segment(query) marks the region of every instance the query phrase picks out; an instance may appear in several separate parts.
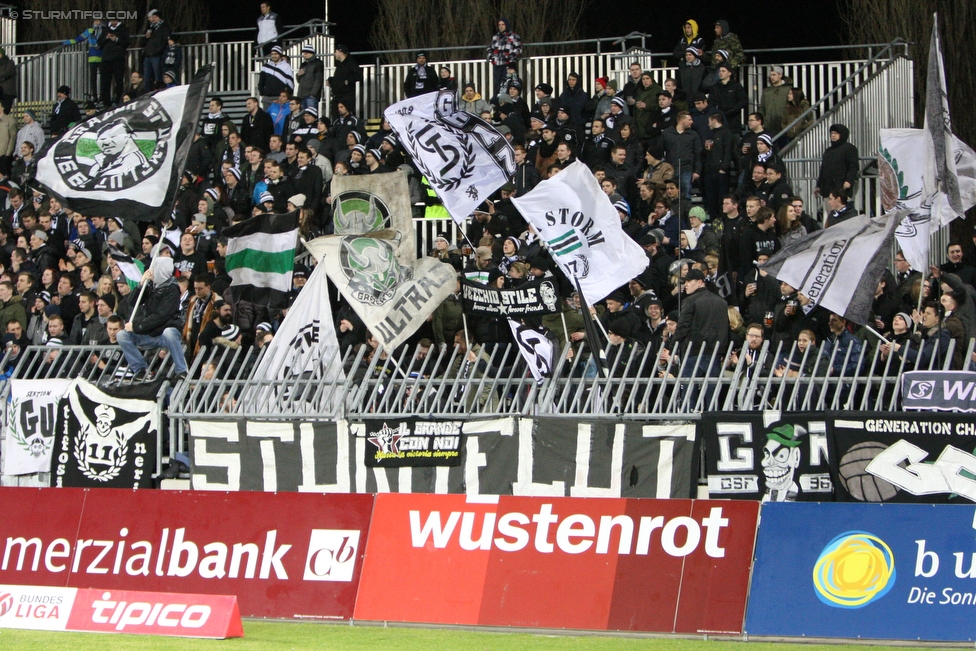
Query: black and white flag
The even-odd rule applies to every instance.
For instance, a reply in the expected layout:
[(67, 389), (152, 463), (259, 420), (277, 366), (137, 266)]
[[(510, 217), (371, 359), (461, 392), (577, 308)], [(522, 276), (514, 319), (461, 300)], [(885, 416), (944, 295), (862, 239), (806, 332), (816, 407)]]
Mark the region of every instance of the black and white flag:
[(170, 212), (179, 187), (185, 161), (193, 140), (210, 80), (210, 66), (204, 66), (190, 83), (142, 96), (133, 101), (90, 118), (67, 131), (38, 163), (37, 180), (67, 207), (84, 215), (117, 216), (143, 221), (162, 221)]
[(534, 378), (540, 383), (552, 373), (554, 358), (554, 346), (552, 341), (541, 331), (518, 322), (512, 319), (507, 319), (520, 352)]
[(141, 284), (143, 274), (145, 270), (142, 262), (137, 260), (126, 254), (119, 252), (112, 251), (108, 254), (115, 262), (119, 269), (127, 279)]
[(57, 426), (51, 465), (53, 487), (68, 487), (151, 488), (156, 461), (159, 414), (153, 393), (159, 389), (158, 384), (135, 385), (125, 388), (127, 395), (139, 391), (147, 392), (137, 398), (115, 396), (82, 379), (75, 379), (59, 403)]
[(858, 216), (826, 229), (814, 232), (780, 250), (762, 268), (779, 281), (787, 283), (819, 305), (855, 323), (863, 325), (869, 322), (877, 286), (891, 258), (894, 230), (907, 212), (897, 211), (883, 217)]
[(457, 109), (455, 92), (441, 91), (406, 99), (387, 108), (383, 113), (402, 144), (442, 201), (445, 207), (459, 226), (492, 193), (510, 180), (516, 170), (514, 151), (506, 138), (493, 127), (479, 117)]
[(14, 476), (50, 472), (58, 402), (70, 385), (71, 380), (53, 378), (42, 380), (11, 380), (10, 396), (7, 411), (4, 443), (2, 456), (3, 475)]

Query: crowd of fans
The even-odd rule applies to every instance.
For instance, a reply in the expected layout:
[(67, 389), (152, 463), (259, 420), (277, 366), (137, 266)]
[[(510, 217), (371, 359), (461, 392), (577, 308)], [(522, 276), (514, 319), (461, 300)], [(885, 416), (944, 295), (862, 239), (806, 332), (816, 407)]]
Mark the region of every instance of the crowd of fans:
[[(622, 228), (646, 253), (649, 266), (591, 309), (612, 352), (655, 350), (653, 365), (633, 372), (653, 373), (690, 347), (733, 345), (732, 364), (751, 363), (765, 340), (785, 351), (762, 371), (790, 375), (853, 372), (864, 346), (878, 349), (877, 360), (907, 355), (923, 364), (946, 358), (949, 340), (957, 341), (951, 367), (962, 368), (969, 339), (976, 335), (976, 241), (950, 245), (947, 262), (927, 281), (901, 257), (877, 288), (871, 327), (883, 338), (826, 310), (759, 268), (770, 256), (809, 233), (856, 216), (850, 200), (859, 176), (858, 155), (845, 125), (832, 125), (816, 188), (830, 209), (825, 221), (793, 191), (779, 149), (814, 120), (805, 96), (773, 65), (757, 111), (747, 112), (745, 91), (735, 76), (745, 55), (725, 20), (715, 22), (713, 42), (706, 44), (694, 20), (687, 21), (676, 49), (678, 74), (661, 86), (635, 61), (622, 88), (612, 79), (585, 80), (573, 72), (564, 80), (537, 80), (531, 90), (520, 75), (521, 40), (502, 19), (487, 52), (496, 85), (481, 95), (473, 84), (455, 81), (448, 67), (435, 70), (421, 51), (403, 84), (407, 97), (441, 89), (457, 90), (460, 107), (491, 122), (514, 146), (518, 168), (512, 180), (474, 212), (464, 233), (441, 232), (429, 254), (453, 265), (459, 273), (458, 288), (408, 342), (422, 348), (460, 346), (472, 359), (512, 341), (507, 319), (462, 314), (461, 278), (479, 279), (499, 288), (516, 287), (531, 277), (554, 276), (562, 291), (562, 314), (525, 321), (548, 329), (553, 340), (577, 351), (587, 332), (579, 298), (512, 201), (578, 159), (590, 168), (619, 216)], [(178, 43), (158, 12), (150, 12), (142, 71), (131, 71), (127, 87), (121, 83), (128, 36), (120, 23), (96, 24), (73, 41), (89, 43), (93, 100), (78, 108), (67, 85), (59, 89), (46, 136), (32, 111), (25, 111), (20, 129), (5, 111), (0, 118), (0, 321), (10, 370), (28, 345), (100, 344), (158, 346), (181, 358), (172, 366), (179, 377), (197, 352), (219, 346), (231, 349), (266, 346), (286, 313), (239, 300), (225, 267), (225, 228), (257, 213), (299, 211), (303, 238), (331, 233), (333, 176), (406, 172), (417, 216), (448, 217), (441, 203), (407, 155), (386, 120), (375, 133), (355, 113), (359, 67), (345, 46), (337, 45), (330, 76), (314, 48), (305, 46), (296, 71), (276, 40), (281, 28), (268, 3), (262, 3), (258, 40), (269, 56), (261, 72), (258, 95), (247, 100), (247, 113), (239, 123), (226, 117), (221, 98), (214, 96), (189, 153), (173, 213), (160, 223), (136, 222), (124, 215), (84, 216), (67, 209), (35, 182), (36, 162), (69, 127), (85, 116), (181, 81)], [(330, 294), (341, 351), (365, 347), (369, 356), (379, 354), (376, 341), (348, 303)], [(153, 283), (139, 314), (131, 318), (141, 281), (125, 276), (113, 253), (128, 255), (149, 269), (153, 255), (170, 259), (141, 280)], [(310, 269), (296, 265), (292, 297), (302, 289)], [(326, 86), (330, 87), (330, 115), (318, 114)], [(684, 367), (713, 372), (704, 357)], [(125, 351), (132, 371), (145, 367)], [(830, 363), (810, 365), (820, 356)], [(181, 337), (163, 334), (174, 327)]]

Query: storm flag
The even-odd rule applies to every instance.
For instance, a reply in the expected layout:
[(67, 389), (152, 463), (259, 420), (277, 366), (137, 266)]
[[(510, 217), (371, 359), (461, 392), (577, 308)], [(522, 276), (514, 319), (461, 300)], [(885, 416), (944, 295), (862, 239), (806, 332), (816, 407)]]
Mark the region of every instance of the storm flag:
[(583, 163), (576, 161), (552, 178), (543, 181), (527, 194), (511, 200), (523, 216), (537, 231), (562, 271), (570, 278), (576, 280), (588, 303), (595, 304), (639, 274), (648, 266), (648, 260), (642, 248), (622, 230), (619, 215), (591, 172)]
[(284, 215), (260, 214), (224, 230), (223, 235), (228, 239), (226, 253), (226, 269), (232, 280), (231, 287), (236, 287), (235, 295), (243, 300), (273, 308), (282, 308), (288, 306), (288, 295), (292, 288), (292, 278), (298, 233), (298, 212), (292, 212)]
[(396, 348), (415, 332), (444, 300), (455, 291), (457, 280), (456, 272), (451, 265), (429, 257), (414, 261), (411, 265), (402, 265), (396, 257), (400, 236), (397, 231), (388, 230), (372, 232), (367, 235), (324, 236), (306, 243), (306, 247), (319, 261), (334, 284), (368, 329), (388, 351)]
[(384, 114), (403, 146), (439, 197), (456, 223), (463, 227), (466, 219), (488, 196), (510, 180), (516, 171), (514, 151), (507, 139), (492, 126), (477, 116), (457, 109), (455, 92), (451, 91), (438, 91), (406, 99), (387, 108)]
[(869, 323), (877, 286), (891, 258), (895, 227), (907, 213), (903, 211), (896, 211), (887, 216), (875, 218), (864, 216), (855, 217), (829, 228), (814, 232), (780, 250), (761, 268), (779, 281), (786, 282), (820, 306), (860, 325)]
[(553, 342), (541, 331), (509, 318), (508, 322), (520, 352), (530, 371), (537, 382), (542, 383), (544, 379), (550, 376), (553, 368), (554, 350)]
[(210, 65), (198, 71), (191, 83), (141, 96), (133, 101), (90, 118), (67, 131), (38, 162), (36, 179), (66, 207), (83, 215), (118, 216), (141, 221), (164, 221), (171, 211), (178, 191), (187, 155), (192, 144), (211, 76)]

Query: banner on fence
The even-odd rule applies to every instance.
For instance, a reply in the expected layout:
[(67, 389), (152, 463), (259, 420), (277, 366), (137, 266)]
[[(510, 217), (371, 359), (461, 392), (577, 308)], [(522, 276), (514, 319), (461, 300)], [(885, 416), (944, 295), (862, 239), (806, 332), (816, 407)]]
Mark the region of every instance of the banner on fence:
[(976, 637), (976, 622), (972, 615), (976, 593), (973, 585), (976, 539), (973, 535), (974, 507), (944, 505), (840, 504), (763, 505), (745, 631), (752, 635), (860, 638), (972, 642)]
[(706, 468), (709, 497), (755, 500), (760, 498), (763, 502), (822, 501), (831, 499), (832, 489), (828, 457), (827, 420), (824, 414), (784, 414), (772, 411), (759, 413), (704, 413), (702, 421), (702, 438), (706, 446)]
[(6, 420), (6, 428), (3, 451), (3, 474), (10, 476), (50, 472), (58, 402), (71, 384), (71, 380), (48, 379), (44, 380), (12, 380), (10, 384), (10, 395)]
[(251, 491), (457, 493), (496, 495), (548, 495), (571, 496), (686, 498), (692, 496), (697, 468), (696, 431), (694, 423), (658, 425), (614, 421), (568, 422), (563, 419), (525, 419), (507, 418), (462, 422), (460, 466), (366, 467), (367, 450), (376, 447), (368, 441), (370, 429), (359, 421), (282, 423), (190, 421), (194, 489), (202, 490)]
[(397, 420), (367, 419), (359, 423), (364, 429), (368, 445), (364, 446), (364, 462), (367, 467), (447, 466), (461, 466), (461, 450), (462, 442), (461, 421), (434, 421), (411, 417)]
[(0, 585), (0, 627), (34, 630), (114, 633), (221, 639), (244, 636), (236, 596), (186, 594), (36, 586)]
[(487, 497), (378, 494), (355, 614), (356, 619), (497, 626), (735, 634), (741, 631), (758, 508), (758, 503), (673, 500), (582, 499), (551, 497)]
[(353, 612), (374, 497), (367, 495), (324, 495), (68, 489), (54, 490), (0, 488), (0, 503), (4, 504), (4, 516), (0, 521), (0, 583), (18, 585), (54, 585), (110, 591), (125, 590), (237, 596), (242, 616), (254, 617), (347, 619)]
[(907, 410), (951, 411), (968, 413), (976, 412), (976, 372), (966, 371), (911, 371), (902, 374), (901, 394), (903, 407)]
[(464, 311), (470, 314), (493, 316), (507, 316), (511, 318), (553, 314), (557, 314), (560, 310), (557, 284), (553, 278), (531, 279), (513, 289), (499, 289), (466, 279), (462, 280), (462, 299)]
[[(159, 416), (154, 394), (159, 387), (150, 383), (145, 390), (154, 392), (140, 397), (116, 397), (83, 379), (75, 379), (59, 403), (57, 429), (51, 462), (52, 484), (56, 487), (80, 487), (151, 488), (153, 468), (156, 462)], [(128, 395), (144, 387), (132, 386), (124, 388)]]
[(971, 417), (945, 414), (885, 413), (864, 414), (852, 412), (831, 418), (831, 456), (838, 460), (832, 471), (837, 501), (940, 503), (970, 503), (976, 501), (976, 426)]

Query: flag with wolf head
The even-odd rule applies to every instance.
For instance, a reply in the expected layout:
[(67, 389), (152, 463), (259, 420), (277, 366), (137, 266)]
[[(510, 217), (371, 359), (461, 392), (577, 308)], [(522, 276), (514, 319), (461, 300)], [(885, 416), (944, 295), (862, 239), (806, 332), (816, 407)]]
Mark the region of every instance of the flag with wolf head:
[(321, 237), (307, 243), (306, 247), (325, 267), (326, 273), (370, 331), (385, 348), (390, 350), (400, 345), (417, 330), (442, 301), (455, 291), (457, 283), (456, 272), (452, 266), (429, 257), (418, 260), (409, 265), (401, 264), (396, 255), (400, 240), (398, 231), (376, 231), (366, 235), (336, 235)]
[(195, 76), (191, 83), (144, 95), (126, 104), (96, 115), (68, 130), (38, 162), (36, 180), (68, 208), (84, 215), (117, 216), (143, 221), (162, 220), (172, 209), (187, 155), (193, 140), (210, 80), (210, 66), (205, 66)]
[(158, 408), (155, 400), (118, 397), (97, 386), (82, 379), (75, 379), (58, 405), (57, 426), (51, 463), (52, 483), (53, 487), (70, 487), (151, 488), (157, 453)]
[(399, 170), (392, 173), (364, 175), (349, 175), (335, 176), (331, 183), (334, 235), (358, 235), (380, 230), (393, 229), (402, 234), (396, 253), (397, 259), (403, 264), (410, 264), (417, 256), (410, 193), (406, 172)]

